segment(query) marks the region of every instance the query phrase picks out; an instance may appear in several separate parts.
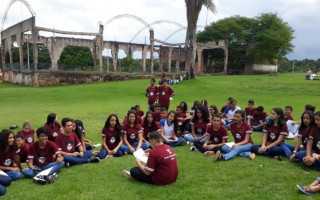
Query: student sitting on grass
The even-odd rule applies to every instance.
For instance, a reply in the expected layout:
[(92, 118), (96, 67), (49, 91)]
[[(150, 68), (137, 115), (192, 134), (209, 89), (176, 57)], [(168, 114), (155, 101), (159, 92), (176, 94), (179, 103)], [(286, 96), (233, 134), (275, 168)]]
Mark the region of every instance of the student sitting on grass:
[[(3, 129), (0, 134), (0, 170), (4, 171), (11, 179), (13, 181), (20, 179), (22, 169), (19, 158), (16, 154), (16, 153), (14, 149), (15, 138), (14, 137), (14, 133), (10, 130)], [(14, 163), (18, 166), (19, 167), (14, 167)]]
[[(306, 148), (309, 136), (312, 128), (315, 124), (315, 120), (314, 115), (312, 112), (307, 111), (302, 114), (301, 119), (301, 125), (300, 125), (295, 146), (284, 142), (281, 143), (280, 146), (284, 152), (287, 157), (292, 161), (299, 161), (299, 157), (302, 162), (303, 157), (305, 157), (306, 153)], [(301, 148), (300, 145), (304, 145)]]
[[(84, 151), (84, 150), (78, 138), (74, 132), (72, 132), (73, 126), (73, 120), (69, 118), (63, 118), (61, 122), (62, 126), (62, 130), (60, 134), (57, 137), (55, 142), (60, 152), (64, 157), (64, 161), (67, 167), (71, 166), (69, 165), (74, 165), (87, 163), (92, 162), (92, 163), (99, 162), (99, 158), (91, 158), (93, 152), (89, 151)], [(79, 151), (75, 151), (77, 146)]]
[(225, 109), (229, 107), (230, 105), (231, 100), (233, 100), (232, 96), (231, 98), (230, 96), (227, 100), (227, 104), (221, 108), (220, 112), (223, 113), (224, 113)]
[[(203, 144), (206, 140), (206, 134), (207, 126), (208, 128), (211, 124), (210, 121), (207, 107), (203, 106), (199, 106), (196, 110), (193, 118), (190, 123), (191, 125), (191, 134), (189, 133), (184, 135), (184, 137), (185, 139), (193, 144), (196, 141), (198, 141), (202, 143)], [(195, 148), (191, 148), (191, 150), (195, 150)]]
[(185, 101), (181, 101), (179, 105), (182, 107), (182, 112), (185, 114), (187, 114), (188, 110), (188, 106), (186, 102)]
[(264, 110), (263, 106), (258, 106), (253, 114), (249, 117), (247, 117), (248, 119), (248, 124), (250, 124), (254, 132), (255, 131), (262, 131), (264, 127), (267, 123), (269, 120), (268, 115)]
[(207, 128), (206, 133), (207, 138), (204, 144), (199, 141), (195, 141), (194, 144), (195, 147), (206, 156), (210, 156), (217, 152), (217, 151), (222, 149), (220, 148), (227, 142), (228, 136), (227, 130), (225, 129), (223, 125), (221, 125), (221, 117), (219, 113), (218, 113), (213, 116), (213, 117), (211, 125)]
[(45, 125), (44, 124), (44, 128), (48, 131), (49, 137), (48, 136), (49, 141), (55, 142), (56, 137), (57, 137), (61, 130), (61, 126), (58, 122), (58, 118), (56, 114), (54, 113), (50, 113), (47, 117), (47, 121)]
[(178, 176), (178, 168), (176, 155), (171, 147), (162, 143), (161, 136), (158, 132), (151, 132), (149, 136), (149, 140), (150, 144), (153, 148), (148, 155), (148, 159), (146, 165), (142, 165), (140, 160), (137, 157), (136, 161), (137, 167), (131, 168), (130, 172), (125, 170), (122, 171), (123, 176), (130, 178), (133, 178), (141, 182), (157, 185), (165, 185), (170, 184), (176, 181)]
[(234, 117), (234, 122), (230, 125), (230, 129), (232, 134), (234, 138), (235, 144), (234, 144), (230, 147), (226, 144), (222, 146), (222, 150), (224, 154), (221, 154), (219, 150), (216, 153), (215, 160), (228, 160), (232, 159), (238, 155), (244, 157), (251, 158), (249, 159), (253, 159), (255, 158), (255, 154), (250, 152), (253, 142), (251, 137), (252, 131), (250, 126), (245, 120), (245, 113), (243, 110), (239, 110), (235, 112)]
[(178, 137), (176, 133), (178, 132), (178, 122), (176, 112), (172, 110), (172, 111), (169, 112), (167, 118), (160, 121), (161, 131), (161, 135), (164, 143), (167, 144), (172, 147), (181, 145), (184, 141), (185, 140), (181, 137)]
[(74, 120), (75, 128), (75, 130), (74, 131), (80, 141), (82, 146), (83, 146), (85, 152), (87, 150), (92, 150), (94, 148), (101, 146), (101, 144), (94, 144), (89, 140), (85, 138), (85, 129), (82, 121), (80, 120)]
[(229, 129), (230, 124), (232, 123), (234, 119), (234, 115), (236, 111), (240, 110), (242, 109), (238, 106), (237, 105), (237, 101), (235, 99), (231, 99), (233, 100), (230, 100), (230, 106), (223, 111), (225, 112), (221, 114), (222, 118), (223, 118), (225, 127)]
[(97, 157), (101, 159), (107, 158), (118, 157), (122, 156), (123, 154), (122, 150), (120, 148), (123, 143), (123, 138), (121, 132), (121, 125), (118, 118), (116, 114), (113, 114), (109, 115), (102, 130), (101, 137), (102, 135), (102, 147), (100, 151), (96, 156)]
[(29, 150), (30, 146), (29, 144), (25, 142), (25, 139), (23, 135), (19, 134), (17, 134), (15, 139), (16, 143), (16, 150), (15, 148), (16, 153), (19, 157), (20, 162), (23, 166), (24, 165), (27, 163)]
[(155, 120), (158, 122), (160, 122), (161, 118), (161, 113), (160, 115), (161, 110), (161, 106), (159, 104), (155, 104), (154, 107), (154, 112)]
[(0, 196), (2, 196), (6, 194), (6, 187), (10, 185), (11, 183), (11, 178), (9, 176), (5, 175), (3, 175), (4, 173), (1, 169), (0, 172)]
[(313, 113), (315, 112), (316, 106), (315, 106), (308, 104), (306, 105), (305, 106), (305, 111), (309, 111)]
[(149, 142), (149, 134), (152, 132), (156, 131), (160, 132), (161, 130), (161, 128), (159, 124), (155, 119), (153, 112), (149, 111), (146, 114), (145, 118), (144, 116), (144, 122), (142, 126), (143, 134), (143, 141), (145, 142)]
[(216, 106), (214, 105), (210, 105), (208, 109), (209, 111), (210, 119), (212, 120), (215, 115), (218, 114), (219, 114), (219, 112)]
[(274, 158), (281, 160), (281, 155), (283, 152), (282, 148), (280, 146), (281, 143), (288, 134), (287, 126), (284, 119), (284, 114), (282, 109), (280, 108), (274, 108), (271, 112), (271, 118), (263, 130), (264, 135), (263, 136), (261, 145), (256, 145), (252, 146), (251, 151), (260, 155), (268, 156)]
[(247, 118), (253, 116), (251, 115), (255, 112), (256, 108), (254, 108), (254, 101), (252, 100), (248, 100), (248, 103), (246, 108), (245, 109), (245, 113)]
[(312, 129), (310, 135), (308, 139), (306, 155), (302, 160), (305, 165), (309, 166), (314, 169), (318, 171), (320, 171), (320, 111), (319, 111), (315, 113), (315, 125)]
[(55, 181), (57, 177), (57, 173), (65, 164), (56, 144), (48, 140), (48, 131), (42, 127), (37, 129), (36, 133), (37, 135), (38, 141), (33, 144), (30, 148), (28, 159), (29, 159), (28, 164), (28, 168), (23, 169), (22, 173), (26, 176), (32, 178), (36, 176), (40, 172), (47, 169), (52, 168), (48, 175), (39, 180), (43, 183), (49, 182), (51, 183)]
[(144, 116), (144, 112), (145, 111), (141, 110), (139, 105), (135, 105), (134, 107), (136, 108), (137, 117), (138, 116), (142, 118)]
[(140, 124), (138, 122), (137, 113), (132, 110), (130, 110), (127, 115), (126, 124), (122, 125), (123, 140), (124, 142), (121, 146), (121, 150), (122, 150), (124, 154), (133, 154), (133, 152), (141, 148), (143, 149), (147, 149), (149, 145), (145, 142), (143, 142), (143, 131)]
[(29, 121), (25, 121), (23, 124), (23, 129), (18, 132), (17, 135), (21, 134), (22, 136), (23, 134), (26, 143), (31, 144), (34, 142), (34, 135), (35, 131), (31, 128), (31, 125)]
[(304, 186), (300, 185), (296, 185), (299, 190), (304, 193), (307, 194), (311, 195), (317, 192), (320, 192), (320, 177), (317, 177), (315, 181), (308, 185)]
[(288, 120), (294, 121), (294, 119), (291, 115), (293, 110), (292, 106), (286, 106), (285, 109), (284, 115), (284, 119), (287, 123)]

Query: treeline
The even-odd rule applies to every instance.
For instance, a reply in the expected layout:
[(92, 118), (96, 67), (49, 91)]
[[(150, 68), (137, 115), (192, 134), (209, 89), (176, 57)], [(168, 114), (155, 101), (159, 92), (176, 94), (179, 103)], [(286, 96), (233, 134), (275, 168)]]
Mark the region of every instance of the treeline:
[(318, 69), (317, 70), (317, 72), (320, 68), (320, 58), (316, 60), (309, 59), (297, 60), (293, 60), (283, 59), (279, 62), (278, 69), (279, 72), (292, 72), (293, 70), (299, 72), (306, 72), (309, 68), (312, 70)]

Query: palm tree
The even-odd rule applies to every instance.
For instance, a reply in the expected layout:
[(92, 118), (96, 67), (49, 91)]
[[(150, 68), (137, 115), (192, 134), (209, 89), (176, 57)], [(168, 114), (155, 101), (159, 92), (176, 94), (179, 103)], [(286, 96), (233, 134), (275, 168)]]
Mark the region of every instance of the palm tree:
[(191, 78), (194, 78), (194, 67), (193, 69), (195, 59), (196, 51), (196, 31), (199, 14), (203, 5), (207, 7), (210, 11), (214, 12), (216, 11), (216, 7), (212, 0), (185, 0), (187, 12), (187, 21), (188, 25), (186, 35), (185, 45), (188, 50), (188, 56), (190, 60), (190, 74)]

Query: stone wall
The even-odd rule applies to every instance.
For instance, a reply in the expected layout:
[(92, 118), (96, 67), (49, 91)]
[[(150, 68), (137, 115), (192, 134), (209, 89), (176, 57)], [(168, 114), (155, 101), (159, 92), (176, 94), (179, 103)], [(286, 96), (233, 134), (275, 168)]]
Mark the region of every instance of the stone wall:
[(86, 72), (64, 71), (60, 71), (40, 70), (36, 72), (24, 72), (8, 70), (2, 70), (3, 75), (2, 77), (3, 81), (8, 82), (15, 83), (20, 85), (39, 86), (50, 85), (73, 84), (78, 84), (95, 82), (118, 81), (122, 80), (141, 79), (145, 79), (149, 78), (154, 77), (154, 75), (144, 74), (146, 75), (136, 74), (104, 74), (106, 73), (101, 74), (97, 72)]
[(255, 64), (246, 64), (244, 69), (244, 73), (247, 74), (264, 74), (277, 73), (277, 69), (278, 69), (276, 65), (271, 65)]

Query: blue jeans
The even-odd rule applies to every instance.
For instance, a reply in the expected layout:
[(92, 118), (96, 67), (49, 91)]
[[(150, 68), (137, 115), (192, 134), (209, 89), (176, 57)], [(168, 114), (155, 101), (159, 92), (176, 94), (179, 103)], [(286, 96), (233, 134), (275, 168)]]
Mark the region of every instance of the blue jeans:
[(6, 193), (6, 189), (5, 187), (10, 185), (12, 180), (11, 179), (9, 176), (0, 175), (0, 196), (4, 195)]
[(234, 120), (230, 120), (232, 121), (225, 121), (224, 127), (227, 128), (229, 128), (232, 122), (233, 124)]
[[(262, 131), (264, 127), (265, 126), (262, 126), (258, 128), (252, 128), (253, 131)], [(250, 122), (250, 126), (252, 127), (253, 126), (257, 126), (261, 124), (261, 123)]]
[(21, 173), (18, 171), (4, 171), (11, 179), (13, 181), (17, 180), (21, 178)]
[[(106, 150), (103, 146), (100, 151), (96, 156), (97, 157), (101, 159), (107, 158), (105, 157), (108, 155)], [(123, 155), (123, 153), (121, 149), (119, 148), (117, 152), (115, 152), (117, 153), (113, 155), (116, 157), (119, 157)], [(111, 148), (110, 150), (112, 150)]]
[[(185, 140), (184, 138), (180, 137), (178, 137), (178, 141), (171, 141), (170, 143), (166, 143), (163, 139), (163, 143), (168, 145), (172, 147), (178, 146), (182, 144)], [(168, 138), (169, 140), (173, 140), (173, 138)]]
[[(303, 159), (306, 155), (306, 150), (300, 150), (300, 151), (296, 153), (296, 158), (300, 160), (302, 163), (303, 161)], [(310, 153), (315, 153), (313, 151)]]
[[(283, 142), (281, 144), (280, 142), (280, 147), (281, 147), (283, 151), (286, 156), (286, 157), (290, 158), (291, 155), (295, 147), (296, 146)], [(306, 151), (305, 150), (304, 148), (300, 148), (296, 151), (298, 152), (302, 150)], [(297, 153), (296, 156), (297, 158)]]
[[(129, 148), (126, 144), (122, 144), (120, 148), (120, 150), (124, 151), (122, 152), (127, 152), (128, 154), (132, 154), (132, 153)], [(149, 144), (145, 142), (142, 142), (141, 147), (143, 150), (147, 149), (149, 146)], [(138, 146), (138, 142), (135, 142), (130, 145), (136, 150), (137, 146)]]
[[(61, 163), (53, 162), (48, 164), (43, 167), (34, 166), (34, 168), (38, 171), (43, 171), (49, 168), (53, 167), (48, 175), (51, 175), (55, 173), (56, 172), (57, 172), (62, 168), (63, 168), (65, 163), (62, 161)], [(36, 176), (37, 175), (34, 171), (29, 168), (24, 168), (26, 169), (23, 169), (22, 173), (26, 176), (32, 178)]]
[(70, 165), (74, 165), (87, 163), (89, 162), (92, 155), (92, 152), (90, 151), (85, 151), (83, 157), (76, 157), (69, 155), (65, 155), (64, 157), (64, 161), (65, 163), (69, 163)]
[(225, 145), (222, 146), (222, 150), (225, 154), (223, 156), (223, 160), (228, 160), (232, 159), (238, 155), (242, 157), (250, 157), (251, 153), (250, 151), (252, 146), (252, 144), (248, 143), (247, 144), (241, 145), (234, 148), (230, 148), (229, 146)]
[[(185, 134), (184, 137), (186, 140), (194, 143), (195, 140), (192, 134)], [(205, 137), (199, 141), (201, 142), (199, 143), (204, 143), (206, 141), (207, 137)], [(199, 137), (203, 136), (200, 134), (195, 135), (198, 137)]]
[(260, 145), (253, 145), (251, 148), (251, 152), (261, 155), (267, 156), (270, 157), (274, 158), (273, 157), (282, 155), (283, 151), (281, 147), (279, 146), (274, 146), (268, 149), (263, 153), (262, 154), (258, 153), (258, 149), (262, 146)]

